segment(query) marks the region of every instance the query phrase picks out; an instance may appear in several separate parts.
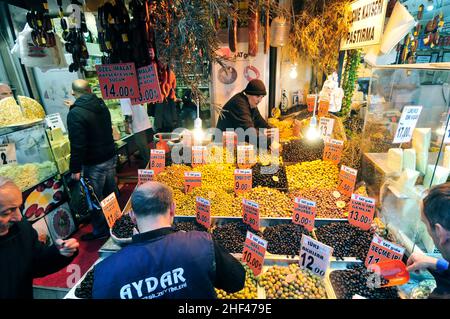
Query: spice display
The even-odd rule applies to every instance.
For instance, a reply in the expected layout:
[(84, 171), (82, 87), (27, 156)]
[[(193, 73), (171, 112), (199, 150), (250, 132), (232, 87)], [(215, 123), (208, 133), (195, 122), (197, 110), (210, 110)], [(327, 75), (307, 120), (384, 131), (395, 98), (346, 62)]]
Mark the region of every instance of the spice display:
[(373, 237), (371, 232), (364, 231), (347, 223), (341, 222), (335, 222), (337, 223), (332, 223), (318, 227), (315, 232), (317, 239), (321, 242), (329, 246), (333, 247), (333, 256), (337, 258), (350, 257), (355, 257), (361, 260), (365, 260)]
[(177, 189), (176, 188), (180, 189), (184, 188), (184, 172), (193, 170), (189, 167), (185, 165), (179, 164), (175, 164), (165, 168), (165, 170), (157, 175), (156, 179), (157, 181), (165, 184), (173, 189)]
[(50, 161), (46, 161), (41, 163), (30, 163), (22, 165), (18, 165), (14, 164), (2, 166), (0, 168), (0, 176), (8, 178), (14, 181), (14, 182), (22, 191), (36, 185), (46, 179), (56, 174), (57, 170), (56, 165)]
[(118, 219), (117, 219), (112, 228), (112, 233), (118, 238), (129, 238), (133, 236), (133, 229), (135, 226), (131, 218), (128, 214), (124, 214)]
[(94, 276), (94, 269), (93, 269), (88, 272), (83, 280), (80, 284), (75, 290), (75, 296), (79, 298), (86, 299), (92, 299), (92, 295)]
[(260, 212), (260, 217), (291, 217), (291, 208), (292, 204), (288, 196), (284, 193), (275, 189), (270, 188), (266, 187), (255, 187), (251, 191), (241, 194), (233, 200), (233, 206), (234, 216), (242, 216), (242, 199), (244, 198), (255, 202), (259, 204)]
[[(341, 270), (330, 272), (330, 280), (335, 293), (338, 299), (351, 299), (356, 294), (369, 299), (399, 299), (396, 288), (392, 287), (379, 288), (375, 288), (374, 280), (370, 277), (374, 274), (368, 271), (363, 264), (351, 265), (348, 270)], [(384, 284), (386, 281), (382, 278), (380, 278), (380, 284)]]
[(288, 255), (294, 257), (299, 254), (301, 243), (301, 238), (303, 234), (310, 236), (310, 234), (303, 226), (290, 223), (288, 224), (281, 224), (265, 228), (263, 234), (264, 239), (268, 241), (267, 251), (273, 254)]
[(267, 299), (326, 299), (326, 295), (323, 280), (308, 270), (301, 270), (297, 263), (293, 263), (286, 267), (279, 266), (277, 265), (270, 268), (263, 274), (259, 278), (259, 284), (264, 287)]
[(309, 189), (305, 190), (299, 191), (294, 191), (289, 194), (292, 200), (296, 197), (300, 197), (308, 200), (316, 202), (316, 218), (345, 218), (344, 211), (345, 206), (347, 205), (346, 202), (341, 199), (340, 193), (331, 189)]
[(284, 162), (305, 162), (317, 160), (322, 158), (323, 154), (324, 147), (324, 143), (322, 139), (312, 142), (305, 139), (300, 139), (296, 140), (293, 140), (283, 144), (282, 158)]
[(292, 190), (317, 189), (335, 189), (337, 186), (339, 171), (336, 165), (328, 161), (316, 160), (317, 161), (305, 162), (286, 166), (286, 170), (288, 181), (289, 189)]
[(248, 266), (244, 264), (243, 266), (246, 272), (245, 284), (243, 289), (238, 292), (229, 294), (222, 290), (216, 288), (217, 297), (220, 299), (257, 299), (257, 280), (252, 271)]
[[(213, 231), (212, 236), (216, 240), (221, 244), (231, 253), (242, 253), (247, 231), (255, 232), (251, 227), (241, 222), (231, 222), (225, 224), (221, 226), (216, 227)], [(259, 232), (256, 234), (261, 237), (263, 235)]]
[(234, 178), (234, 172), (235, 166), (232, 164), (206, 164), (197, 166), (194, 170), (202, 173), (202, 187), (213, 187), (217, 189), (227, 190), (225, 191), (233, 192)]
[(285, 166), (278, 166), (274, 167), (266, 166), (267, 167), (257, 164), (252, 168), (252, 187), (254, 188), (258, 186), (275, 188), (280, 189), (287, 189), (288, 187)]
[(200, 224), (195, 221), (189, 221), (185, 222), (175, 222), (173, 225), (176, 231), (183, 231), (187, 232), (192, 231), (207, 231), (207, 230), (204, 226)]

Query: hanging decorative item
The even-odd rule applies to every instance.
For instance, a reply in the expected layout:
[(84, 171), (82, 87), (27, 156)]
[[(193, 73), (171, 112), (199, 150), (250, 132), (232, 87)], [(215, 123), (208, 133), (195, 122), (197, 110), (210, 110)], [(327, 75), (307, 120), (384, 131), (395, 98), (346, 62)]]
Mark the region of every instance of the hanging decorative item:
[(345, 67), (342, 79), (342, 88), (344, 91), (344, 97), (342, 101), (342, 108), (338, 115), (344, 119), (348, 118), (350, 116), (352, 100), (354, 90), (358, 75), (357, 75), (360, 62), (361, 58), (361, 54), (359, 50), (348, 50), (347, 53), (347, 59), (346, 57)]
[(249, 4), (248, 13), (248, 52), (249, 56), (256, 56), (258, 52), (258, 44), (259, 22), (259, 15), (258, 8), (256, 4), (256, 0), (250, 0)]
[(48, 2), (42, 3), (42, 7), (31, 10), (26, 14), (27, 23), (33, 30), (31, 34), (32, 41), (35, 46), (44, 47), (52, 47), (56, 46), (56, 42), (55, 35), (53, 31), (53, 25), (50, 17), (48, 11)]

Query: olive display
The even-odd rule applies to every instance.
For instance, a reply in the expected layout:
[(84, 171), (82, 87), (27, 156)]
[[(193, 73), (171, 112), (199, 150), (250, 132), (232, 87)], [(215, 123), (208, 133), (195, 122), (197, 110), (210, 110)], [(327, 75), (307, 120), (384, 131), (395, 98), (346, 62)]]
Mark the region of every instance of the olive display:
[(228, 252), (233, 253), (242, 253), (244, 244), (246, 237), (247, 231), (254, 233), (262, 238), (262, 234), (260, 232), (256, 232), (249, 226), (241, 222), (230, 222), (218, 227), (213, 230), (212, 237), (222, 245)]
[(234, 178), (234, 174), (235, 166), (232, 164), (207, 164), (203, 165), (199, 165), (191, 170), (202, 173), (202, 187), (212, 187), (230, 192), (233, 192)]
[(260, 217), (290, 217), (292, 213), (291, 212), (292, 205), (291, 201), (288, 196), (284, 193), (278, 190), (266, 187), (261, 187), (257, 187), (252, 189), (252, 190), (245, 193), (241, 194), (235, 198), (233, 202), (233, 206), (234, 216), (242, 216), (242, 199), (244, 198), (255, 202), (259, 204), (260, 210)]
[(345, 218), (344, 213), (344, 209), (347, 204), (346, 202), (342, 200), (342, 196), (337, 192), (330, 189), (310, 189), (308, 190), (294, 191), (289, 194), (292, 200), (296, 197), (304, 198), (305, 199), (316, 202), (316, 218)]
[(200, 188), (194, 188), (191, 193), (185, 194), (179, 190), (174, 190), (174, 200), (176, 204), (177, 213), (178, 215), (193, 216), (196, 214), (196, 197), (201, 197), (210, 201), (211, 205), (211, 216), (242, 216), (242, 212), (238, 215), (233, 215), (234, 212), (232, 208), (233, 206), (234, 195), (229, 193), (218, 187), (202, 187)]
[(286, 255), (294, 257), (299, 254), (301, 243), (301, 238), (303, 234), (310, 236), (310, 234), (303, 226), (290, 223), (288, 224), (281, 224), (273, 226), (266, 227), (263, 232), (263, 238), (268, 241), (267, 251), (273, 254)]
[(345, 257), (355, 257), (360, 260), (364, 261), (367, 255), (373, 236), (371, 232), (362, 230), (348, 223), (340, 222), (332, 223), (318, 227), (315, 231), (316, 236), (319, 241), (329, 246), (333, 247), (333, 256), (339, 259)]
[(257, 292), (257, 280), (252, 271), (248, 266), (244, 264), (243, 266), (246, 272), (245, 283), (244, 288), (238, 292), (232, 293), (227, 293), (224, 291), (219, 289), (215, 289), (218, 299), (258, 299)]
[(273, 165), (281, 165), (283, 164), (283, 160), (281, 156), (276, 156), (276, 154), (274, 154), (267, 152), (259, 152), (257, 156), (257, 163), (258, 163), (264, 166)]
[(128, 214), (124, 214), (118, 219), (117, 219), (112, 228), (112, 233), (118, 238), (129, 238), (133, 236), (133, 229), (135, 226), (131, 218)]
[[(334, 291), (338, 299), (351, 299), (356, 294), (369, 299), (399, 299), (397, 289), (393, 287), (376, 288), (376, 278), (373, 273), (368, 271), (363, 264), (356, 264), (354, 265), (350, 265), (347, 270), (338, 270), (330, 272), (330, 280)], [(388, 281), (381, 277), (379, 283), (382, 285)]]
[(185, 222), (175, 222), (173, 225), (176, 231), (183, 231), (187, 232), (192, 231), (207, 231), (207, 230), (204, 226), (200, 224), (195, 221), (189, 221)]
[(301, 270), (297, 263), (293, 263), (286, 267), (279, 266), (277, 265), (270, 268), (259, 277), (259, 284), (264, 288), (267, 299), (326, 299), (326, 294), (324, 284), (322, 278), (318, 277), (308, 270)]
[(230, 164), (234, 164), (236, 161), (236, 152), (232, 152), (225, 147), (216, 145), (212, 145), (207, 147), (207, 152), (206, 156), (205, 161), (208, 164), (223, 164), (225, 163)]
[(305, 162), (293, 165), (286, 166), (286, 170), (288, 181), (289, 189), (292, 190), (317, 189), (335, 189), (337, 186), (339, 171), (337, 165), (333, 164), (332, 162), (319, 160), (309, 162)]
[(254, 188), (258, 186), (287, 190), (288, 186), (285, 167), (281, 165), (282, 166), (273, 166), (275, 167), (267, 166), (262, 166), (261, 164), (257, 164), (252, 167), (252, 187)]
[(324, 143), (322, 139), (319, 139), (315, 142), (308, 141), (303, 139), (293, 140), (283, 144), (282, 158), (284, 162), (305, 162), (317, 160), (323, 158)]
[(192, 171), (192, 168), (188, 166), (180, 164), (175, 164), (165, 168), (164, 171), (160, 172), (156, 177), (157, 181), (165, 184), (173, 189), (184, 189), (184, 172)]
[(94, 269), (93, 269), (88, 272), (83, 280), (80, 284), (75, 290), (75, 295), (77, 298), (88, 299), (92, 299), (92, 295), (94, 276)]

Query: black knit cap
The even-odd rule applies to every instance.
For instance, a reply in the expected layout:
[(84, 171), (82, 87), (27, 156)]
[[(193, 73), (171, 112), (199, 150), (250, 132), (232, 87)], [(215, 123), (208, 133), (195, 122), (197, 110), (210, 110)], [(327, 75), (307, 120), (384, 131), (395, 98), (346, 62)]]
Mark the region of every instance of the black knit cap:
[(258, 95), (256, 96), (265, 95), (263, 96), (267, 95), (265, 86), (263, 82), (264, 81), (262, 81), (258, 79), (252, 79), (247, 85), (244, 91), (247, 95)]

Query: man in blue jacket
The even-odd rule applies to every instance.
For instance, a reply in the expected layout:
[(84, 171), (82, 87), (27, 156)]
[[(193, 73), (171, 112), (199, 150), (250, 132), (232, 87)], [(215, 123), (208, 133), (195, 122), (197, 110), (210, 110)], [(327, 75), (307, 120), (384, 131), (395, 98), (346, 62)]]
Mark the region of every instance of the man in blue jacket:
[(244, 288), (245, 276), (245, 271), (242, 265), (219, 244), (212, 239), (210, 233), (197, 231), (185, 232), (176, 232), (171, 226), (174, 218), (175, 210), (171, 189), (165, 185), (157, 182), (147, 182), (136, 189), (131, 198), (133, 211), (140, 234), (133, 236), (133, 243), (99, 263), (94, 269), (93, 299), (201, 299), (216, 298), (215, 288), (219, 288), (231, 293), (239, 291)]

